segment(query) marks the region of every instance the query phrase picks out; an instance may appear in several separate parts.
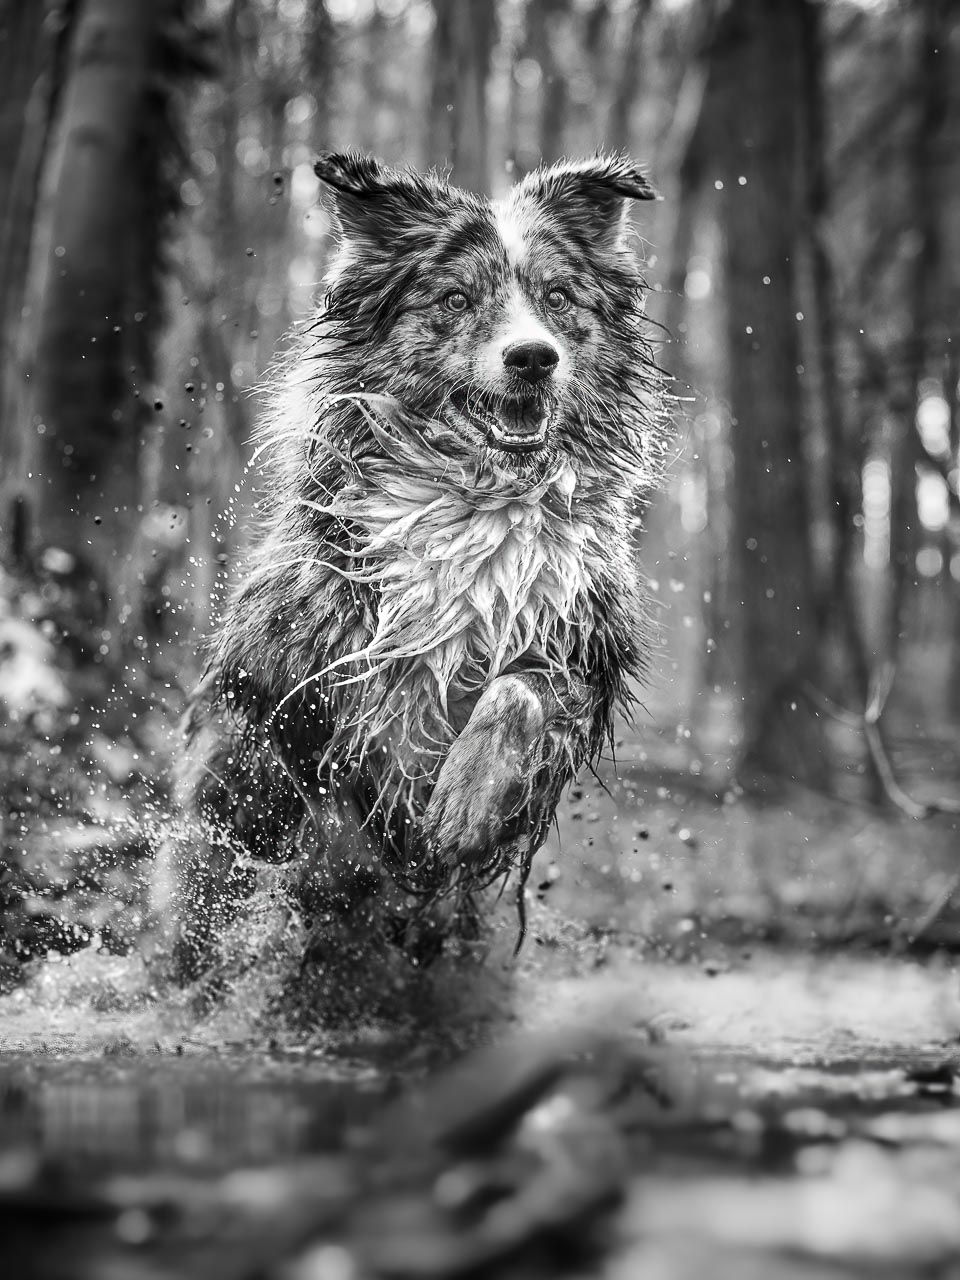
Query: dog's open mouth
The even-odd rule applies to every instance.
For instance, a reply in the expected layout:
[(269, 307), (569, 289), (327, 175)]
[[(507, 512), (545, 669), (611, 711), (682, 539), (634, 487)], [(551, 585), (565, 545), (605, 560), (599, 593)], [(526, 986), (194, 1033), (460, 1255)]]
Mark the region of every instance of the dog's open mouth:
[(454, 413), (466, 419), (485, 433), (489, 443), (499, 449), (522, 453), (544, 448), (556, 413), (556, 406), (551, 398), (538, 396), (522, 399), (489, 395), (470, 389), (452, 394), (449, 403)]

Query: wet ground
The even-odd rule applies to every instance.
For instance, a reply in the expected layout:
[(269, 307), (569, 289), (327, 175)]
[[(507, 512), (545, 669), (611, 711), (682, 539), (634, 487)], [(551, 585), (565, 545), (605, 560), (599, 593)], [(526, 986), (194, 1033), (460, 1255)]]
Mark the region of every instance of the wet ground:
[[(251, 934), (250, 958), (234, 985), (207, 1005), (156, 988), (138, 955), (107, 955), (137, 939), (142, 906), (134, 848), (104, 841), (113, 813), (69, 830), (54, 821), (30, 833), (17, 952), (0, 981), (0, 1183), (0, 1277), (52, 1280), (409, 1280), (466, 1276), (702, 1280), (960, 1279), (960, 973), (960, 884), (956, 814), (920, 823), (800, 791), (772, 804), (713, 789), (678, 735), (675, 757), (659, 742), (655, 768), (633, 741), (622, 744), (620, 773), (572, 789), (530, 882), (528, 943), (514, 964), (515, 917), (503, 902), (498, 955), (481, 974), (449, 970), (421, 1009), (398, 1000), (395, 1018), (330, 1032), (275, 1017), (262, 947)], [(923, 758), (910, 783), (919, 796), (956, 789), (957, 747)], [(131, 810), (129, 828), (140, 839), (145, 815)], [(61, 958), (51, 948), (91, 943)]]
[(200, 1017), (187, 1004), (151, 998), (137, 961), (84, 952), (38, 969), (27, 986), (0, 1000), (0, 1208), (5, 1275), (45, 1277), (262, 1277), (266, 1280), (357, 1280), (361, 1277), (560, 1276), (693, 1280), (702, 1277), (960, 1277), (960, 979), (947, 962), (715, 949), (706, 963), (665, 963), (603, 939), (590, 948), (533, 947), (502, 989), (501, 1017), (474, 1029), (481, 1044), (459, 1055), (447, 1037), (371, 1025), (338, 1034), (267, 1034), (236, 1001)]

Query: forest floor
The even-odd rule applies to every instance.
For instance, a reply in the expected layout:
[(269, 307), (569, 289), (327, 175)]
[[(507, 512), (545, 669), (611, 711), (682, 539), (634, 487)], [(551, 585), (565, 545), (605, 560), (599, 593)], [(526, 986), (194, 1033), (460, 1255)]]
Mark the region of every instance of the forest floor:
[[(651, 1280), (960, 1277), (960, 841), (957, 815), (912, 822), (890, 811), (793, 788), (762, 800), (715, 780), (722, 771), (692, 755), (685, 730), (646, 731), (619, 744), (619, 763), (572, 790), (530, 880), (528, 942), (514, 962), (515, 917), (506, 899), (496, 910), (491, 957), (482, 968), (450, 965), (397, 1001), (395, 1017), (355, 1018), (336, 1031), (278, 1014), (276, 974), (255, 965), (216, 996), (158, 987), (140, 945), (149, 850), (169, 817), (162, 779), (179, 699), (175, 678), (128, 666), (124, 696), (89, 723), (71, 713), (41, 634), (8, 616), (0, 700), (17, 711), (0, 724), (0, 843), (0, 1221), (5, 1269), (40, 1280), (229, 1280), (361, 1280), (365, 1277), (645, 1277)], [(921, 798), (958, 793), (960, 746), (955, 730), (919, 735), (909, 712), (896, 724), (894, 762), (906, 787)]]

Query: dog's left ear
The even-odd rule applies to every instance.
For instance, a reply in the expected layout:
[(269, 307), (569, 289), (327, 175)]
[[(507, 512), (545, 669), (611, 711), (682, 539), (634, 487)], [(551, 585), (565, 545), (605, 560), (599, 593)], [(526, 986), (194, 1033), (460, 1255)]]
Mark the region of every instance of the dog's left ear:
[(352, 151), (324, 154), (316, 162), (314, 168), (317, 177), (335, 191), (335, 210), (343, 232), (347, 236), (359, 236), (375, 239), (395, 235), (411, 219), (423, 218), (429, 214), (434, 203), (433, 193), (428, 183), (414, 174), (393, 170), (375, 158)]
[(618, 244), (626, 223), (627, 200), (657, 200), (661, 198), (639, 167), (627, 157), (619, 155), (599, 155), (588, 160), (569, 162), (563, 161), (550, 167), (534, 171), (524, 179), (520, 189), (545, 206), (552, 214), (596, 243)]

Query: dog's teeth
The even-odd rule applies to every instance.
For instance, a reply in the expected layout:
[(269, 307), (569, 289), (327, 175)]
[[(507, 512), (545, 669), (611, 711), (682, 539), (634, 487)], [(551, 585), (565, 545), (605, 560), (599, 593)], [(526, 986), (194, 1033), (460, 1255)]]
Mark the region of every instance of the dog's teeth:
[[(503, 449), (541, 448), (545, 445), (551, 424), (556, 420), (557, 412), (556, 408), (547, 410), (534, 420), (534, 430), (517, 432), (505, 430), (505, 424), (500, 416), (492, 413), (479, 404), (470, 405), (469, 400), (461, 407), (454, 405), (454, 412), (486, 431), (490, 443)], [(532, 408), (529, 408), (530, 418), (532, 421)], [(519, 416), (526, 417), (526, 413)]]

